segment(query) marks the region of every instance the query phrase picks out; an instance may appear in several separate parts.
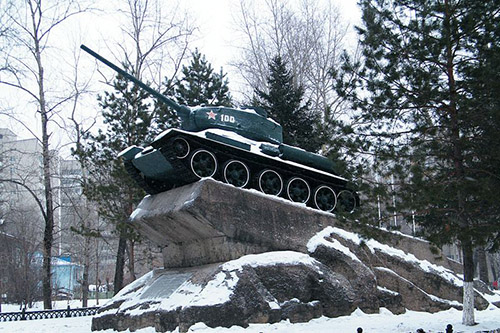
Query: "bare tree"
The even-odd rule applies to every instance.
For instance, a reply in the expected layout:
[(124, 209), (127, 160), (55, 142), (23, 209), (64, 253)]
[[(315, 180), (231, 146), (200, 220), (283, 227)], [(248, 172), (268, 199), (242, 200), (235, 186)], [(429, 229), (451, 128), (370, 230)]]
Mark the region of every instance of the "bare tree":
[(290, 66), (296, 85), (305, 87), (305, 99), (311, 101), (311, 108), (322, 112), (326, 121), (331, 117), (338, 116), (341, 103), (334, 91), (333, 80), (330, 71), (340, 66), (340, 56), (345, 47), (344, 42), (348, 27), (343, 21), (338, 9), (330, 1), (324, 2), (298, 1), (295, 8), (290, 3), (277, 0), (264, 0), (255, 2), (240, 1), (238, 14), (235, 18), (242, 37), (239, 60), (233, 62), (233, 66), (238, 70), (250, 89), (244, 93), (249, 101), (253, 98), (253, 93), (256, 89), (265, 90), (268, 73), (268, 65), (273, 57), (280, 55)]
[(185, 59), (189, 43), (195, 29), (190, 25), (187, 13), (183, 13), (178, 0), (172, 0), (166, 5), (164, 1), (156, 0), (126, 0), (126, 8), (117, 9), (127, 18), (121, 26), (123, 39), (113, 44), (108, 46), (115, 55), (138, 79), (150, 81), (156, 88), (160, 89), (164, 78), (171, 79), (175, 77), (181, 66), (181, 62)]
[[(3, 46), (7, 44), (12, 52), (11, 54), (4, 54), (7, 67), (1, 80), (0, 84), (13, 88), (27, 96), (29, 103), (36, 111), (40, 126), (40, 134), (38, 138), (42, 146), (43, 184), (43, 204), (39, 207), (45, 223), (43, 245), (43, 273), (42, 284), (44, 304), (44, 308), (48, 309), (52, 308), (51, 295), (51, 260), (54, 235), (54, 198), (53, 185), (51, 179), (52, 162), (51, 157), (51, 133), (50, 126), (51, 122), (56, 122), (57, 113), (67, 101), (72, 98), (71, 93), (62, 93), (49, 86), (46, 77), (54, 73), (47, 72), (47, 62), (45, 56), (49, 49), (52, 42), (50, 36), (71, 17), (86, 10), (82, 5), (83, 1), (69, 0), (25, 0), (21, 1), (8, 1), (4, 14), (12, 28), (12, 34), (8, 34), (8, 38), (3, 39)], [(35, 135), (34, 125), (24, 124)]]
[[(165, 2), (157, 0), (127, 0), (127, 8), (118, 8), (120, 12), (127, 18), (122, 27), (124, 39), (113, 45), (108, 46), (114, 54), (115, 58), (120, 60), (135, 76), (146, 82), (153, 82), (152, 85), (159, 90), (165, 77), (167, 82), (171, 81), (179, 69), (180, 65), (186, 54), (188, 43), (193, 31), (185, 14), (181, 12), (179, 5), (173, 2), (169, 6), (165, 6)], [(115, 293), (123, 287), (126, 258), (128, 254), (128, 269), (131, 281), (135, 279), (135, 240), (128, 236), (130, 234), (126, 228), (116, 228), (119, 236), (114, 282)], [(133, 195), (124, 194), (123, 198), (130, 198), (124, 203), (117, 194), (113, 199), (106, 194), (106, 199), (99, 202), (101, 211), (105, 211), (110, 220), (122, 220), (129, 216), (137, 203), (133, 199)], [(91, 176), (101, 184), (116, 184), (115, 180), (109, 175), (104, 174), (102, 165), (95, 168), (89, 164), (85, 166), (98, 171)], [(106, 76), (108, 84), (114, 76)], [(127, 133), (128, 138), (134, 137), (135, 133)], [(122, 146), (127, 146), (127, 142), (122, 142)], [(128, 189), (121, 189), (124, 193)]]
[[(189, 39), (193, 32), (193, 28), (189, 26), (186, 14), (180, 14), (179, 4), (172, 4), (166, 12), (164, 9), (165, 5), (163, 1), (155, 0), (127, 0), (128, 7), (124, 12), (128, 19), (127, 24), (121, 28), (130, 43), (119, 44), (125, 57), (125, 63), (139, 79), (147, 78), (153, 81), (160, 90), (165, 58), (170, 61), (170, 77), (166, 81), (171, 81), (178, 71), (187, 51)], [(127, 248), (122, 247), (118, 250), (127, 250), (117, 255), (117, 273), (115, 277), (115, 288), (121, 284), (119, 279), (123, 279), (123, 273), (118, 271), (123, 267), (124, 254), (128, 253), (128, 269), (132, 281), (136, 279), (135, 270), (136, 255), (135, 250), (135, 242), (132, 237)], [(134, 209), (132, 201), (127, 209), (129, 216)], [(168, 49), (174, 45), (174, 53)], [(123, 45), (130, 44), (129, 50)]]
[[(33, 210), (29, 203), (23, 203), (18, 201), (15, 205), (6, 204), (5, 222), (1, 226), (0, 256), (2, 261), (2, 278), (7, 283), (2, 283), (4, 291), (7, 295), (8, 301), (29, 306), (35, 301), (40, 299), (40, 288), (39, 284), (41, 269), (41, 262), (37, 256), (37, 252), (40, 248), (41, 240), (38, 236), (41, 232), (39, 223), (34, 223), (39, 217)], [(10, 193), (10, 195), (16, 195), (16, 193)]]

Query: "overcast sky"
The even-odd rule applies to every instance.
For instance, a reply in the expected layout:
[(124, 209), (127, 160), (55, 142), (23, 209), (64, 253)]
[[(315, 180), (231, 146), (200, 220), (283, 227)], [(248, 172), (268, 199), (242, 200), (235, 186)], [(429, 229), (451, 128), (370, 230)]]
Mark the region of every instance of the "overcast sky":
[[(183, 1), (197, 20), (201, 34), (201, 38), (194, 43), (206, 56), (215, 68), (219, 68), (223, 66), (225, 70), (229, 70), (229, 64), (234, 53), (228, 51), (238, 42), (234, 33), (234, 16), (232, 13), (238, 6), (240, 0), (185, 0)], [(338, 7), (346, 21), (352, 26), (360, 23), (360, 12), (357, 6), (357, 0), (325, 0), (330, 1)], [(313, 2), (319, 0), (309, 0)], [(351, 38), (355, 38), (354, 34)]]
[[(193, 25), (198, 27), (195, 38), (191, 44), (191, 48), (197, 47), (217, 71), (222, 66), (228, 74), (230, 79), (234, 79), (231, 74), (230, 63), (237, 55), (236, 46), (239, 42), (236, 31), (235, 22), (239, 6), (240, 0), (181, 0), (181, 4), (193, 19)], [(120, 16), (112, 12), (117, 3), (121, 3), (123, 0), (110, 0), (99, 4), (106, 6), (106, 12), (97, 18), (93, 15), (86, 19), (83, 30), (93, 31), (91, 35), (84, 39), (84, 43), (91, 44), (121, 34), (118, 22)], [(352, 27), (360, 22), (360, 12), (357, 6), (357, 0), (307, 0), (311, 1), (329, 1), (339, 8), (345, 21)], [(348, 38), (354, 41), (356, 37), (351, 28), (351, 34)], [(291, 3), (303, 0), (282, 0)], [(169, 7), (165, 6), (161, 10), (168, 11)], [(95, 48), (99, 50), (102, 46), (96, 44)], [(260, 0), (257, 2), (263, 2), (266, 0)]]

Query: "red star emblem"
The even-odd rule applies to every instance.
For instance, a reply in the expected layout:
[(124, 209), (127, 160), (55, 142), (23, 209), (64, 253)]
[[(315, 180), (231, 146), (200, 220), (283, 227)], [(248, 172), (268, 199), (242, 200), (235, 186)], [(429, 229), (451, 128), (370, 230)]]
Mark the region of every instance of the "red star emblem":
[(208, 112), (207, 111), (208, 119), (212, 119), (215, 120), (216, 118), (216, 113), (212, 111)]

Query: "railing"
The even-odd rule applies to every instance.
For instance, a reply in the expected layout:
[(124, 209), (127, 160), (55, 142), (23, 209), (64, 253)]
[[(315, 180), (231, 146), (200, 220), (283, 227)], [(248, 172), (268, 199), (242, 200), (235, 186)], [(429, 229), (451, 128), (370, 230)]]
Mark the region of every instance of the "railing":
[(99, 307), (95, 307), (79, 308), (71, 309), (68, 305), (67, 309), (50, 310), (32, 311), (25, 311), (24, 309), (20, 312), (0, 313), (0, 322), (5, 321), (10, 321), (31, 320), (42, 319), (61, 318), (76, 317), (87, 316), (96, 314)]

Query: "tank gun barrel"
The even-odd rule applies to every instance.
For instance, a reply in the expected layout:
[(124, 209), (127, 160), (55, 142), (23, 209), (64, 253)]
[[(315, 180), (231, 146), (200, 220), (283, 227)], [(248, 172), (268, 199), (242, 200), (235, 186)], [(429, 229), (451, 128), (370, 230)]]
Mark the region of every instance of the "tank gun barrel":
[(186, 106), (180, 105), (175, 102), (161, 93), (155, 90), (138, 79), (125, 71), (111, 62), (92, 50), (86, 46), (82, 44), (80, 48), (92, 56), (97, 59), (123, 76), (127, 79), (133, 82), (159, 100), (176, 111), (178, 116), (182, 119), (189, 117), (190, 109)]

